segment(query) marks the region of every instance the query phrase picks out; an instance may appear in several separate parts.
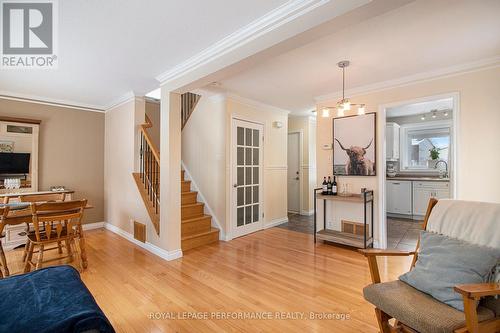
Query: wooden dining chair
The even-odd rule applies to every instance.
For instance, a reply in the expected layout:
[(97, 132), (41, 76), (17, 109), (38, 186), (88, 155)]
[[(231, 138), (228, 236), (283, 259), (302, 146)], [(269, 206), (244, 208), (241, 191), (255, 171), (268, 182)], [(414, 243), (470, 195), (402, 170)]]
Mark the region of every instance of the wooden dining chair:
[[(30, 194), (24, 195), (21, 194), (19, 197), (19, 201), (28, 203), (41, 202), (58, 202), (65, 201), (66, 197), (66, 193), (53, 192), (55, 193)], [(25, 261), (29, 246), (29, 238), (28, 238), (25, 245), (25, 249), (22, 260)], [(58, 246), (58, 250), (59, 254), (62, 254), (62, 245), (59, 241)], [(29, 229), (29, 224), (26, 231), (27, 234), (35, 232)]]
[(55, 192), (53, 193), (31, 194), (29, 195), (20, 195), (19, 198), (21, 202), (56, 202), (65, 201), (66, 197), (66, 193)]
[(0, 207), (0, 278), (4, 278), (4, 274), (2, 271), (2, 266), (5, 272), (5, 276), (9, 276), (9, 272), (8, 269), (5, 255), (1, 241), (1, 240), (4, 236), (5, 219), (9, 211), (9, 207), (5, 206), (7, 207)]
[[(35, 203), (31, 203), (31, 209), (33, 221), (34, 232), (28, 234), (29, 244), (26, 255), (25, 266), (24, 272), (30, 272), (32, 265), (36, 269), (40, 269), (43, 263), (68, 258), (68, 263), (73, 261), (75, 257), (74, 253), (75, 251), (80, 270), (82, 266), (75, 240), (75, 227), (81, 225), (84, 209), (88, 200), (76, 200), (71, 201)], [(66, 256), (59, 256), (55, 258), (44, 261), (44, 253), (49, 250), (57, 249), (59, 247), (48, 247), (52, 244), (57, 244), (64, 243), (68, 253)], [(33, 254), (38, 247), (38, 257), (36, 263), (32, 262)]]

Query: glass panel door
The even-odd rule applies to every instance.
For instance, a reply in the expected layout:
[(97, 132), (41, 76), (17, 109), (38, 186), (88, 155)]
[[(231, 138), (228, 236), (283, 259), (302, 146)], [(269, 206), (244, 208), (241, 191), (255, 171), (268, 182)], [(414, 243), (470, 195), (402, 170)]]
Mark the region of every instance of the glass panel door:
[(261, 202), (262, 198), (262, 143), (263, 125), (234, 119), (233, 122), (233, 145), (232, 149), (233, 153), (233, 198), (232, 202), (233, 214), (233, 237), (240, 236), (262, 229), (262, 206)]

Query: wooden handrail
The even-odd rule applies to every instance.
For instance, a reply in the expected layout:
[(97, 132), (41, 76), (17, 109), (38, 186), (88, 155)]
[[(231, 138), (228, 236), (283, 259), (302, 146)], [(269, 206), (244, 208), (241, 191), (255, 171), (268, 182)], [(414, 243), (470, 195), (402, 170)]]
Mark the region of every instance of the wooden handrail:
[(154, 144), (147, 130), (148, 129), (152, 127), (153, 127), (153, 125), (150, 119), (146, 114), (145, 116), (145, 121), (146, 122), (141, 125), (140, 124), (140, 129), (143, 134), (144, 138), (147, 142), (150, 147), (154, 157), (159, 164), (160, 162), (160, 154), (157, 148)]

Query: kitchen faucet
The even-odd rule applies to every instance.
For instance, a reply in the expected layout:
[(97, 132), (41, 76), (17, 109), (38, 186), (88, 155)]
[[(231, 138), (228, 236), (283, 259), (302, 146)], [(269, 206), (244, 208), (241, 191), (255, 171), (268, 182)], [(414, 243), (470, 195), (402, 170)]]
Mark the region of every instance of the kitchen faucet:
[(448, 163), (444, 160), (441, 160), (437, 161), (434, 167), (434, 169), (437, 169), (438, 164), (442, 162), (443, 163), (445, 164), (445, 172), (443, 176), (441, 177), (441, 174), (440, 177), (442, 178), (445, 177), (443, 178), (448, 178)]

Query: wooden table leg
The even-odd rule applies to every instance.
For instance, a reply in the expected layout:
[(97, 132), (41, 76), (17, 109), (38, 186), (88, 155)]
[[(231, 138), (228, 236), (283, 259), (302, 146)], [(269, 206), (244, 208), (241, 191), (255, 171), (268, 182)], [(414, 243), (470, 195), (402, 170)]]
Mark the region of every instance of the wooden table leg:
[(88, 263), (87, 258), (85, 241), (83, 233), (83, 230), (81, 225), (78, 226), (79, 232), (79, 243), (81, 259), (82, 265), (85, 270), (88, 266)]

